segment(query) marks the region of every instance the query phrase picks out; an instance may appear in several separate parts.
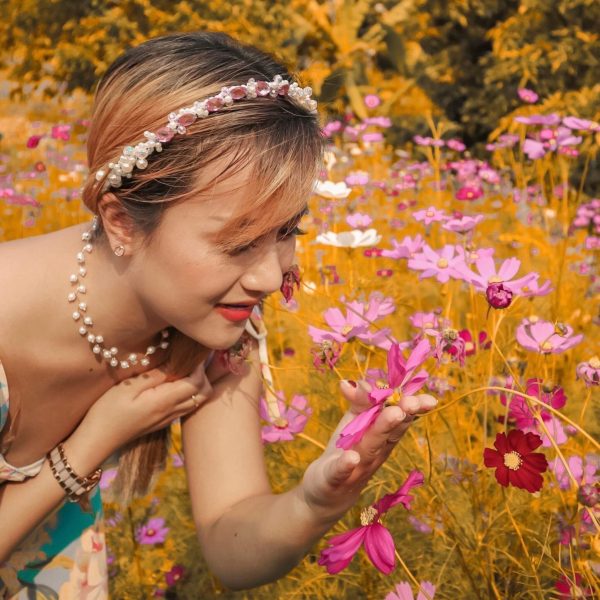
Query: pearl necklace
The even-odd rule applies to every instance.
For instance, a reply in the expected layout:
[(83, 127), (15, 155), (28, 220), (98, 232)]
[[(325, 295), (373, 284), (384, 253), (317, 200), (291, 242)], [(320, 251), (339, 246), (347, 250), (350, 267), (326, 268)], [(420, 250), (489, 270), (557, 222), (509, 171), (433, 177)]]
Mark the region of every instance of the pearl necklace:
[[(116, 356), (119, 352), (118, 348), (113, 346), (109, 349), (104, 346), (104, 339), (102, 335), (95, 335), (89, 331), (93, 324), (93, 319), (87, 312), (87, 302), (79, 301), (77, 310), (72, 313), (72, 317), (75, 322), (82, 321), (83, 325), (79, 327), (79, 335), (86, 336), (93, 353), (100, 356), (108, 364), (112, 367), (128, 368), (139, 363), (143, 366), (147, 366), (151, 363), (148, 356), (153, 354), (159, 349), (166, 349), (169, 345), (167, 339), (169, 335), (168, 329), (161, 330), (161, 342), (155, 346), (151, 345), (147, 347), (145, 354), (140, 358), (139, 354), (132, 353), (123, 361)], [(79, 300), (79, 295), (87, 294), (87, 287), (79, 280), (86, 277), (87, 271), (85, 264), (85, 253), (92, 253), (93, 247), (91, 242), (92, 232), (97, 229), (98, 218), (95, 216), (92, 223), (92, 229), (83, 233), (81, 238), (85, 243), (81, 251), (77, 253), (76, 258), (79, 265), (78, 274), (72, 273), (68, 278), (75, 290), (70, 292), (67, 297), (69, 303), (74, 303)]]

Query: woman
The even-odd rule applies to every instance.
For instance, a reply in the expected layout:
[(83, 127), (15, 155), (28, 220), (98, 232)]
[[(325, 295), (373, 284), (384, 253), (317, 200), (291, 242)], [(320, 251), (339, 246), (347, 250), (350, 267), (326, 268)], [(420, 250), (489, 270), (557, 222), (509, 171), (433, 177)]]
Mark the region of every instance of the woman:
[[(338, 432), (368, 404), (366, 388), (344, 381), (341, 388), (351, 405), (322, 456), (308, 467), (301, 484), (284, 494), (272, 494), (264, 468), (257, 406), (261, 385), (257, 347), (244, 336), (253, 309), (269, 294), (278, 290), (292, 267), (297, 229), (319, 169), (323, 143), (310, 90), (298, 87), (284, 68), (270, 57), (223, 34), (193, 33), (156, 38), (126, 52), (105, 72), (96, 93), (88, 141), (89, 176), (82, 196), (95, 221), (0, 246), (0, 385), (0, 575), (5, 597), (25, 598), (28, 590), (68, 599), (84, 587), (106, 597), (104, 554), (97, 483), (100, 465), (115, 452), (120, 454), (120, 488), (125, 495), (144, 491), (165, 456), (168, 424), (183, 416), (183, 439), (192, 509), (200, 543), (210, 567), (226, 586), (241, 590), (284, 576), (358, 498), (362, 489), (408, 427), (409, 416), (433, 408), (436, 400), (426, 395), (404, 398), (401, 405), (387, 407), (360, 443), (345, 453), (334, 446)], [(231, 359), (241, 347), (247, 350), (243, 366), (231, 369)], [(84, 510), (91, 494), (91, 514)]]

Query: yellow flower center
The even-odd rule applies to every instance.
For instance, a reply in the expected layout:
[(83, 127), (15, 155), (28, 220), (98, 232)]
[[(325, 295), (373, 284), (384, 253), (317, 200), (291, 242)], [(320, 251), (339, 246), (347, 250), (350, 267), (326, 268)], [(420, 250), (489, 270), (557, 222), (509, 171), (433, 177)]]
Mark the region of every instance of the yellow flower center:
[(598, 356), (594, 356), (588, 361), (590, 366), (595, 369), (596, 369), (600, 368), (600, 359)]
[(403, 394), (397, 390), (395, 390), (393, 394), (386, 399), (385, 404), (387, 406), (394, 405), (398, 405), (403, 396)]
[(516, 471), (521, 467), (523, 461), (521, 456), (517, 451), (512, 451), (508, 453), (505, 453), (503, 458), (505, 466), (510, 469)]
[(471, 342), (467, 341), (466, 343), (465, 341), (465, 349), (466, 351), (470, 351), (474, 349), (474, 344)]
[(376, 518), (378, 513), (377, 513), (376, 509), (370, 506), (361, 511), (360, 518), (361, 525), (364, 526), (370, 525), (374, 522)]
[(154, 536), (156, 532), (155, 531), (154, 529), (148, 529), (146, 533), (150, 536)]
[(435, 213), (433, 210), (427, 210), (425, 214), (428, 217), (433, 217)]
[(273, 425), (278, 428), (282, 429), (288, 426), (288, 422), (289, 421), (282, 417), (278, 417), (273, 420)]
[(544, 341), (540, 346), (542, 351), (551, 351), (553, 347), (550, 341)]
[(502, 279), (496, 276), (494, 276), (488, 280), (488, 284), (499, 283), (503, 281)]
[(529, 320), (529, 323), (532, 324), (536, 323), (539, 321), (539, 317), (535, 315), (531, 315), (528, 320)]
[(349, 325), (345, 325), (341, 330), (341, 332), (343, 335), (347, 335), (352, 331), (353, 327), (354, 326)]
[(427, 323), (426, 321), (423, 325), (424, 328), (432, 328), (434, 326), (433, 322), (429, 321)]
[(437, 263), (437, 266), (440, 268), (447, 268), (448, 266), (448, 261), (444, 258), (440, 258)]

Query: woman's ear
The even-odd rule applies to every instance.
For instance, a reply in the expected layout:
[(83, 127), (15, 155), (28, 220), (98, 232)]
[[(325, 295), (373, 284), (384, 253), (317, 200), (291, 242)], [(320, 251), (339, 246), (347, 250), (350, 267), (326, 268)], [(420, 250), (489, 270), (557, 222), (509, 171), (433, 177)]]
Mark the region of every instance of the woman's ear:
[(98, 212), (102, 220), (103, 228), (106, 234), (109, 245), (113, 250), (119, 246), (123, 246), (126, 254), (128, 254), (132, 251), (135, 244), (135, 232), (132, 220), (127, 213), (119, 200), (113, 193), (107, 192), (102, 197), (98, 203)]

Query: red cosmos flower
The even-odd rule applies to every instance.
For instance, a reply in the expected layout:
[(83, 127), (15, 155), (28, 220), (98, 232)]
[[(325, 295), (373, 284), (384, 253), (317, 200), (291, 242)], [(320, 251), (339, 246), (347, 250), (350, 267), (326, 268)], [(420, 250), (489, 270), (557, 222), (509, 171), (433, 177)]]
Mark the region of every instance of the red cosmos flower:
[(496, 468), (495, 475), (498, 482), (505, 487), (512, 485), (528, 491), (532, 493), (541, 490), (543, 483), (543, 479), (541, 475), (548, 468), (548, 464), (544, 454), (531, 452), (542, 444), (542, 439), (536, 434), (530, 432), (525, 433), (517, 429), (509, 431), (508, 436), (503, 432), (497, 434), (494, 444), (496, 450), (484, 448), (484, 466)]

